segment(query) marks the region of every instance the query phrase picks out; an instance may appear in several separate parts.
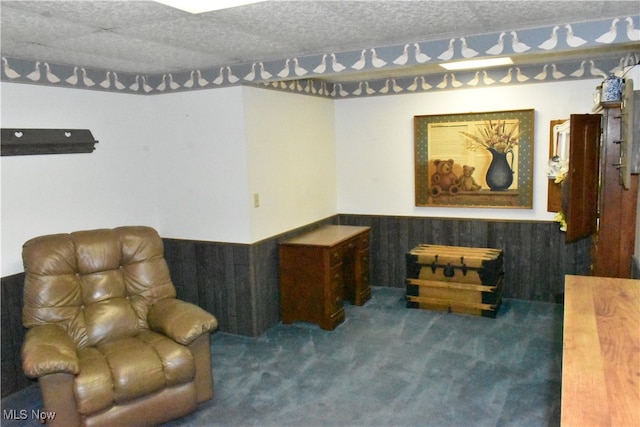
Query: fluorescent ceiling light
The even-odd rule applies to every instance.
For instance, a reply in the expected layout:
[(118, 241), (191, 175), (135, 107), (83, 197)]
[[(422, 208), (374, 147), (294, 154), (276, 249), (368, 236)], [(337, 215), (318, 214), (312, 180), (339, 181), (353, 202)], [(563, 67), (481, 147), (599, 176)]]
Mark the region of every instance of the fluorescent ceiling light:
[(502, 57), (500, 58), (488, 58), (486, 59), (470, 60), (453, 62), (438, 64), (442, 67), (448, 70), (461, 70), (483, 68), (505, 65), (510, 65), (514, 62), (508, 57)]
[(155, 0), (155, 1), (190, 13), (195, 14), (217, 10), (236, 7), (260, 2), (266, 0)]

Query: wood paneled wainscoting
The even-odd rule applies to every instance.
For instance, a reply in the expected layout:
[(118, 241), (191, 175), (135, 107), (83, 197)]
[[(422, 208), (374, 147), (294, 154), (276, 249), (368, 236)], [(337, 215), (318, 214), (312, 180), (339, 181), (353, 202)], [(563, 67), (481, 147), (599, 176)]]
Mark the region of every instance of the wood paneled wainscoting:
[(164, 238), (165, 254), (178, 297), (184, 300), (198, 305), (216, 316), (219, 323), (218, 330), (234, 334), (249, 336), (258, 336), (280, 321), (278, 244), (282, 241), (325, 224), (337, 224), (338, 217), (334, 216), (253, 244), (245, 244), (169, 239)]
[(14, 275), (2, 277), (1, 282), (1, 325), (1, 382), (2, 398), (30, 385), (32, 381), (25, 376), (22, 369), (21, 354), (21, 349), (26, 330), (22, 327), (23, 289), (25, 274), (19, 273)]
[[(405, 288), (405, 253), (420, 243), (497, 248), (504, 250), (504, 297), (553, 302), (562, 294), (565, 274), (588, 275), (590, 262), (590, 238), (565, 245), (564, 236), (555, 222), (474, 220), (418, 217), (401, 217), (340, 214), (252, 244), (198, 241), (164, 238), (165, 254), (179, 298), (196, 304), (217, 316), (220, 331), (247, 336), (258, 336), (280, 321), (278, 246), (280, 242), (325, 224), (371, 226), (370, 251), (370, 281), (373, 286)], [(2, 277), (1, 323), (2, 369), (2, 395), (6, 396), (25, 387), (31, 383), (22, 373), (20, 351), (24, 335), (21, 318), (24, 273)]]
[(405, 287), (405, 253), (421, 243), (456, 246), (497, 248), (504, 250), (504, 297), (537, 301), (558, 302), (562, 299), (565, 274), (588, 275), (590, 270), (590, 237), (565, 245), (565, 236), (556, 222), (538, 221), (516, 221), (414, 217), (396, 217), (340, 214), (340, 224), (368, 226), (372, 227), (370, 244), (371, 252), (371, 282), (372, 286)]
[(278, 246), (280, 242), (324, 224), (371, 226), (371, 285), (405, 288), (405, 254), (420, 243), (461, 246), (498, 248), (504, 250), (505, 261), (504, 298), (557, 302), (561, 300), (565, 274), (588, 275), (590, 265), (590, 238), (565, 245), (565, 237), (555, 222), (531, 221), (506, 221), (352, 215), (343, 214), (252, 244), (242, 244), (165, 239), (165, 253), (179, 297), (200, 306), (214, 314), (219, 319), (219, 330), (240, 335), (257, 336), (280, 321), (279, 295)]

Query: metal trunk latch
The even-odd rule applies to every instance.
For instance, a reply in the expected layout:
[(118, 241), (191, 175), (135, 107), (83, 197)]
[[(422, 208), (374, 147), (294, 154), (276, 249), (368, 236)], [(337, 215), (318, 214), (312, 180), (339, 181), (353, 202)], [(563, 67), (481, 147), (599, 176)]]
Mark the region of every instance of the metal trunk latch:
[(447, 277), (454, 277), (455, 275), (455, 268), (449, 263), (444, 269), (444, 276)]

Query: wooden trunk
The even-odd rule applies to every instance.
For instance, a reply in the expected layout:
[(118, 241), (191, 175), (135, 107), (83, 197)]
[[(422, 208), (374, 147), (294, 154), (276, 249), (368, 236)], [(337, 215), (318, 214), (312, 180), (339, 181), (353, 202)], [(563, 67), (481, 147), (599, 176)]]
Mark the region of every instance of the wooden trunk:
[(407, 274), (407, 307), (474, 315), (495, 318), (502, 301), (503, 279), (503, 252), (497, 249), (430, 245), (420, 245), (406, 254)]

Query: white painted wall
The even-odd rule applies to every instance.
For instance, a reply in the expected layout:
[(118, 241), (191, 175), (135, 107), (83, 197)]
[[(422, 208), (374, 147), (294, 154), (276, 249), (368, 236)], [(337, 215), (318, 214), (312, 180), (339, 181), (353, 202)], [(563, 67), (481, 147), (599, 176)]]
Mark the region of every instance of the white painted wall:
[[(2, 83), (0, 87), (2, 128), (88, 128), (100, 142), (93, 154), (2, 157), (0, 163), (2, 182), (2, 277), (22, 271), (21, 246), (29, 238), (44, 234), (131, 224), (153, 225), (163, 237), (242, 243), (250, 243), (326, 217), (336, 213), (336, 181), (333, 101), (254, 88), (238, 87), (151, 96), (130, 95), (51, 87)], [(260, 194), (261, 206), (253, 209), (253, 193)]]
[(100, 142), (93, 154), (2, 157), (2, 276), (22, 271), (21, 246), (27, 239), (38, 235), (76, 230), (134, 224), (153, 225), (163, 237), (250, 243), (250, 220), (246, 145), (242, 88), (229, 88), (149, 97), (71, 89), (2, 83), (2, 127), (49, 128), (88, 128)]
[[(553, 220), (553, 214), (547, 212), (547, 178), (545, 174), (549, 147), (549, 124), (550, 120), (567, 118), (572, 114), (590, 113), (593, 103), (593, 93), (600, 80), (584, 80), (575, 82), (549, 83), (431, 93), (339, 100), (335, 105), (338, 194), (337, 209), (339, 213), (383, 215), (536, 220)], [(413, 116), (426, 115), (528, 109), (535, 108), (534, 131), (534, 192), (533, 209), (416, 207), (414, 193), (414, 137)]]
[[(336, 214), (336, 160), (334, 130), (334, 101), (326, 99), (253, 88), (244, 88), (245, 118), (248, 147), (249, 182), (250, 190), (246, 195), (251, 206), (251, 240), (257, 241), (318, 220)], [(259, 207), (254, 206), (254, 195), (259, 198)]]
[(159, 228), (163, 237), (244, 243), (251, 242), (250, 208), (248, 194), (247, 148), (244, 126), (245, 117), (241, 87), (158, 95), (150, 98), (152, 116), (147, 127), (149, 144), (156, 148), (158, 155), (150, 168), (156, 170), (159, 214)]
[(93, 154), (78, 154), (23, 156), (5, 156), (1, 158), (2, 249), (2, 277), (22, 271), (21, 246), (28, 239), (42, 234), (64, 232), (80, 229), (118, 226), (124, 224), (158, 224), (154, 186), (154, 170), (143, 172), (154, 147), (149, 146), (146, 125), (150, 98), (146, 97), (50, 87), (1, 83), (1, 126), (7, 128), (69, 128), (89, 129), (99, 142)]
[[(239, 87), (152, 96), (129, 95), (1, 82), (1, 127), (50, 128), (89, 128), (100, 142), (93, 154), (2, 157), (0, 162), (2, 181), (2, 268), (1, 277), (22, 271), (20, 252), (23, 241), (42, 234), (127, 224), (146, 224), (156, 227), (163, 236), (187, 239), (251, 243), (337, 213), (552, 220), (553, 216), (546, 212), (546, 166), (549, 121), (590, 110), (596, 80), (497, 88), (334, 101), (249, 87)], [(413, 171), (413, 115), (518, 109), (535, 108), (535, 143), (534, 210), (502, 209), (418, 208), (414, 206)], [(253, 208), (253, 194), (258, 193), (261, 207)]]

